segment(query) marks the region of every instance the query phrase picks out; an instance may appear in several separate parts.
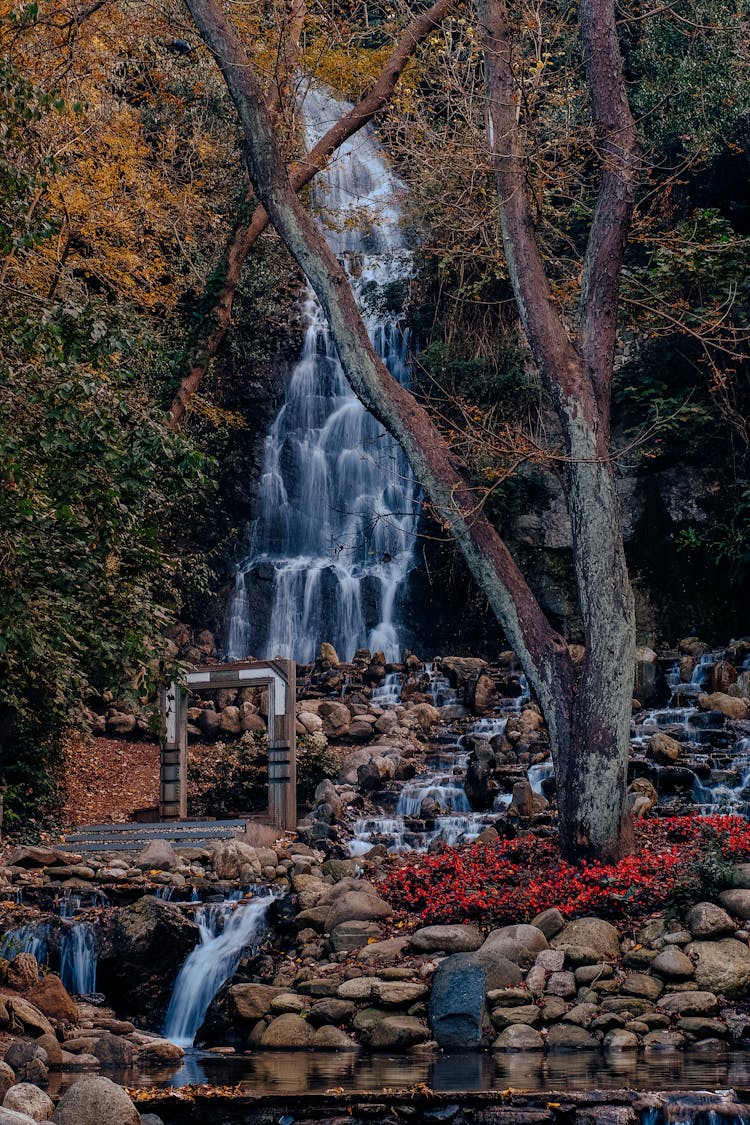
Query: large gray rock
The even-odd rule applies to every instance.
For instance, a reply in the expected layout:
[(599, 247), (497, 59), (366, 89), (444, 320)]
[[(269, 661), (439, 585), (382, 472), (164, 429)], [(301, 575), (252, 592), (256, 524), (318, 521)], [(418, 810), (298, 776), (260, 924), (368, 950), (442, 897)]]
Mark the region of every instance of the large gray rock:
[(523, 971), (515, 962), (510, 960), (495, 948), (486, 948), (484, 946), (475, 952), (462, 955), (468, 958), (474, 963), (480, 965), (485, 973), (487, 990), (493, 990), (512, 987), (520, 983), (523, 979)]
[(8, 1090), (3, 1101), (3, 1107), (26, 1115), (37, 1122), (47, 1121), (51, 1119), (54, 1111), (54, 1104), (47, 1094), (38, 1087), (28, 1083), (19, 1083)]
[(117, 1008), (128, 1015), (153, 1017), (154, 1012), (166, 1008), (179, 968), (200, 939), (199, 928), (171, 906), (152, 896), (143, 896), (133, 904), (118, 911), (114, 926), (103, 933), (98, 969), (98, 985)]
[(0, 1125), (35, 1125), (35, 1119), (26, 1114), (10, 1108), (0, 1107)]
[(151, 870), (165, 871), (172, 870), (178, 865), (178, 857), (171, 843), (165, 839), (154, 839), (149, 841), (133, 862), (144, 871)]
[(437, 925), (422, 928), (416, 931), (411, 937), (411, 947), (415, 953), (431, 953), (439, 951), (449, 954), (475, 951), (483, 945), (483, 937), (476, 927), (467, 925)]
[(604, 956), (618, 958), (620, 953), (619, 936), (615, 927), (609, 923), (596, 917), (586, 917), (567, 923), (563, 928), (552, 940), (551, 944), (555, 947), (568, 945), (589, 948)]
[(692, 961), (679, 949), (673, 946), (669, 946), (659, 953), (657, 957), (651, 962), (651, 970), (664, 978), (677, 980), (688, 979), (693, 976), (694, 968)]
[(507, 926), (491, 931), (481, 947), (481, 953), (490, 952), (500, 955), (523, 968), (530, 968), (540, 951), (548, 948), (548, 942), (541, 930), (529, 925), (520, 924)]
[(724, 891), (719, 897), (720, 903), (730, 914), (743, 920), (750, 919), (750, 890), (737, 888)]
[(718, 1003), (716, 995), (712, 992), (704, 991), (684, 991), (686, 992), (668, 993), (664, 994), (659, 1000), (658, 1007), (673, 1015), (714, 1015), (718, 1010)]
[(422, 1022), (415, 1017), (405, 1016), (389, 1016), (375, 1023), (371, 1033), (370, 1042), (371, 1048), (376, 1051), (403, 1051), (414, 1045), (425, 1041), (428, 1037), (428, 1032)]
[(355, 891), (350, 891), (343, 894), (333, 902), (325, 919), (325, 931), (330, 932), (343, 923), (354, 921), (374, 921), (391, 917), (394, 911), (385, 900), (376, 895)]
[(62, 1097), (52, 1118), (55, 1125), (116, 1125), (139, 1125), (140, 1120), (138, 1112), (123, 1088), (105, 1077), (83, 1078), (70, 1087)]
[(514, 1024), (505, 1028), (496, 1039), (492, 1047), (493, 1051), (535, 1051), (544, 1049), (544, 1041), (539, 1033), (533, 1028), (525, 1024)]
[(4, 1097), (10, 1087), (15, 1084), (17, 1080), (13, 1069), (6, 1061), (0, 1061), (0, 1099)]
[(429, 1006), (429, 1021), (433, 1036), (443, 1049), (466, 1050), (478, 1049), (482, 1043), (486, 1014), (485, 996), (487, 985), (486, 973), (482, 965), (475, 959), (477, 955), (459, 953), (450, 956), (441, 962), (434, 977)]
[(261, 1047), (268, 1049), (306, 1049), (312, 1047), (315, 1033), (312, 1027), (298, 1015), (290, 1014), (284, 1014), (271, 1021), (262, 1036)]
[(733, 938), (728, 938), (723, 940), (691, 943), (686, 947), (686, 953), (695, 963), (695, 981), (700, 989), (723, 994), (729, 997), (743, 997), (750, 987), (750, 951), (745, 944)]
[(711, 902), (701, 902), (693, 906), (689, 911), (687, 917), (687, 925), (694, 938), (716, 938), (734, 933), (736, 926), (724, 909)]
[(547, 1045), (549, 1051), (578, 1050), (597, 1050), (599, 1046), (599, 1041), (583, 1027), (568, 1023), (560, 1023), (554, 1025), (548, 1030)]

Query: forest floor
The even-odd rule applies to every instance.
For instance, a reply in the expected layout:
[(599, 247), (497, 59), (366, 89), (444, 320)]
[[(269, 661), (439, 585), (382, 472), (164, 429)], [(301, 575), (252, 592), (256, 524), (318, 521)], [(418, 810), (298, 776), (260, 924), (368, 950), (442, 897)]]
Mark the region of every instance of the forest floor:
[(154, 742), (133, 742), (116, 739), (100, 738), (89, 739), (75, 738), (69, 741), (66, 750), (65, 779), (67, 797), (60, 819), (65, 826), (72, 826), (93, 823), (125, 822), (131, 820), (136, 809), (156, 807), (159, 797), (159, 745)]

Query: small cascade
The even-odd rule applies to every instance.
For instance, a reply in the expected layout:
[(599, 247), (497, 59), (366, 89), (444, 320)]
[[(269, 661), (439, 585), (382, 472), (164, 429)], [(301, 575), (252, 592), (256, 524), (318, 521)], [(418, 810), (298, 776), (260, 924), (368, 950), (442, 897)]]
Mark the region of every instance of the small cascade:
[(458, 701), (457, 691), (450, 684), (447, 678), (439, 671), (435, 670), (432, 663), (425, 663), (425, 672), (429, 678), (429, 682), (425, 692), (431, 696), (433, 705), (437, 708), (456, 705)]
[(246, 902), (228, 901), (204, 904), (195, 914), (195, 921), (200, 931), (200, 942), (189, 955), (177, 976), (165, 1020), (164, 1037), (183, 1047), (191, 1046), (204, 1019), (210, 1003), (223, 985), (235, 972), (244, 953), (257, 948), (267, 932), (267, 914), (274, 897), (270, 895), (259, 896)]
[[(96, 980), (98, 957), (98, 944), (95, 926), (88, 922), (77, 917), (83, 904), (80, 896), (68, 895), (60, 901), (59, 912), (62, 921), (60, 945), (60, 974), (63, 984), (71, 994), (88, 995), (96, 992)], [(95, 904), (100, 900), (107, 901), (105, 896), (98, 895)]]
[(738, 1102), (734, 1090), (696, 1090), (671, 1093), (661, 1093), (657, 1095), (658, 1103), (641, 1109), (641, 1125), (747, 1125), (750, 1121), (750, 1106)]
[[(267, 438), (245, 559), (239, 565), (226, 628), (226, 648), (229, 658), (288, 656), (304, 663), (312, 661), (322, 637), (330, 641), (345, 660), (361, 647), (383, 652), (390, 662), (399, 659), (398, 600), (411, 569), (419, 510), (418, 493), (404, 453), (354, 396), (345, 378), (322, 309), (310, 291), (302, 309), (307, 327), (301, 356), (292, 373), (284, 403)], [(314, 197), (328, 243), (347, 269), (375, 349), (397, 381), (408, 382), (408, 337), (402, 326), (401, 291), (412, 272), (411, 256), (403, 243), (397, 199), (403, 188), (387, 165), (372, 131), (366, 129), (342, 145), (326, 169), (317, 177)], [(313, 87), (305, 95), (302, 109), (310, 145), (349, 107)]]
[(39, 965), (47, 964), (50, 926), (46, 921), (35, 925), (30, 924), (5, 932), (0, 942), (0, 956), (9, 960), (22, 952), (31, 954), (35, 957)]
[(702, 815), (725, 814), (735, 814), (750, 818), (750, 738), (742, 738), (735, 743), (731, 762), (726, 770), (714, 771), (711, 779), (705, 782), (696, 777), (692, 793), (693, 800)]
[(551, 758), (542, 762), (529, 766), (527, 773), (527, 778), (532, 789), (532, 791), (540, 795), (544, 795), (543, 788), (544, 781), (554, 776), (554, 767)]
[(377, 706), (384, 708), (395, 707), (401, 700), (401, 692), (403, 681), (403, 677), (401, 673), (388, 673), (382, 683), (372, 691), (371, 702)]

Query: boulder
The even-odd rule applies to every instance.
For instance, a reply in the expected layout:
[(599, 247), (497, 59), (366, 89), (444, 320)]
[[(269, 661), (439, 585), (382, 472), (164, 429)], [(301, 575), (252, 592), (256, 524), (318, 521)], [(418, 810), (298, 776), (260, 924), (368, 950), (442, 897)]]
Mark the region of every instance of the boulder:
[(133, 904), (118, 911), (113, 927), (103, 933), (98, 968), (99, 986), (117, 1008), (133, 1016), (153, 1018), (153, 1012), (166, 1008), (176, 976), (183, 962), (200, 939), (199, 928), (171, 906), (152, 896), (143, 896)]
[(377, 940), (382, 934), (378, 923), (373, 921), (361, 921), (356, 920), (341, 923), (332, 929), (329, 936), (330, 944), (336, 953), (358, 951), (371, 940)]
[(424, 983), (416, 981), (379, 980), (373, 987), (371, 997), (378, 1005), (385, 1007), (406, 1007), (423, 998), (428, 991), (428, 986)]
[(70, 1087), (62, 1097), (52, 1118), (55, 1125), (104, 1125), (139, 1125), (140, 1120), (138, 1112), (123, 1088), (105, 1077), (83, 1078)]
[(35, 1037), (48, 1034), (54, 1034), (54, 1029), (48, 1020), (38, 1008), (27, 1000), (20, 997), (9, 997), (4, 1000), (8, 1012), (15, 1016)]
[(233, 880), (243, 878), (246, 873), (243, 869), (248, 866), (252, 868), (253, 878), (260, 878), (262, 871), (262, 865), (255, 848), (238, 840), (221, 840), (213, 843), (210, 849), (212, 867), (217, 877), (222, 880)]
[(531, 1026), (521, 1023), (516, 1023), (505, 1028), (494, 1042), (492, 1047), (493, 1051), (540, 1051), (544, 1049), (544, 1041), (539, 1033)]
[(702, 710), (717, 711), (727, 718), (736, 721), (744, 721), (750, 718), (750, 703), (743, 699), (734, 697), (721, 692), (713, 692), (709, 694), (699, 694), (698, 699), (698, 705)]
[(599, 954), (607, 957), (618, 958), (620, 953), (619, 936), (615, 927), (609, 923), (596, 917), (585, 917), (568, 923), (552, 941), (553, 947), (566, 946), (580, 946), (595, 950)]
[(692, 942), (686, 948), (686, 953), (695, 963), (695, 980), (699, 989), (723, 994), (729, 997), (742, 997), (750, 986), (750, 951), (747, 945), (733, 938), (715, 941)]
[(667, 703), (671, 695), (671, 691), (663, 674), (660, 669), (658, 654), (652, 649), (645, 647), (638, 647), (636, 651), (636, 657), (633, 696), (645, 707), (659, 706)]
[(122, 1036), (114, 1035), (109, 1032), (105, 1032), (96, 1039), (92, 1052), (104, 1069), (123, 1070), (132, 1067), (135, 1061), (135, 1048), (129, 1040)]
[(439, 965), (434, 977), (429, 1006), (429, 1021), (433, 1036), (441, 1047), (448, 1050), (474, 1050), (481, 1046), (486, 1015), (485, 997), (487, 980), (483, 966), (475, 958), (479, 955), (459, 953), (445, 958)]
[(651, 963), (651, 969), (660, 976), (670, 979), (678, 980), (692, 978), (694, 971), (693, 962), (679, 949), (673, 946), (667, 946)]
[(541, 930), (548, 942), (559, 933), (563, 928), (565, 924), (564, 918), (557, 908), (549, 908), (531, 920), (531, 925)]
[(79, 1022), (78, 1008), (56, 974), (50, 973), (34, 983), (25, 994), (25, 998), (35, 1005), (44, 1015), (61, 1023), (75, 1024)]
[(242, 732), (241, 712), (237, 706), (230, 706), (223, 707), (220, 713), (220, 717), (219, 730), (222, 735), (237, 736)]
[(326, 700), (319, 705), (318, 714), (322, 721), (323, 732), (329, 737), (336, 738), (342, 738), (348, 733), (352, 716), (347, 706), (341, 702)]
[(665, 987), (662, 982), (648, 975), (639, 973), (632, 973), (620, 985), (622, 993), (655, 1001), (662, 993)]
[(350, 891), (340, 895), (332, 904), (326, 917), (324, 929), (329, 933), (342, 923), (354, 921), (374, 921), (391, 917), (394, 912), (387, 902), (376, 894), (371, 894), (358, 891)]
[(282, 1049), (291, 1050), (312, 1048), (315, 1034), (310, 1024), (298, 1015), (292, 1014), (282, 1014), (271, 1021), (263, 1033), (259, 1044), (266, 1049)]
[(529, 968), (534, 962), (538, 952), (548, 947), (548, 942), (542, 931), (533, 926), (523, 924), (507, 926), (491, 931), (481, 947), (481, 953), (491, 952), (500, 955), (523, 968)]
[(140, 1066), (164, 1068), (171, 1066), (178, 1066), (184, 1055), (183, 1048), (165, 1039), (151, 1039), (141, 1045), (137, 1051), (136, 1062)]
[(206, 707), (201, 710), (197, 725), (205, 737), (210, 740), (214, 740), (219, 733), (221, 720), (218, 712), (211, 707)]
[(19, 1083), (8, 1090), (2, 1103), (3, 1107), (26, 1115), (34, 1121), (39, 1122), (51, 1120), (54, 1110), (54, 1102), (38, 1087), (29, 1083)]
[(467, 925), (435, 925), (421, 928), (414, 932), (411, 939), (411, 948), (416, 953), (432, 953), (440, 951), (449, 954), (475, 951), (483, 945), (483, 937), (476, 927)]
[(523, 973), (520, 967), (501, 953), (498, 949), (484, 946), (475, 952), (461, 955), (467, 958), (473, 963), (481, 966), (485, 974), (488, 990), (502, 989), (519, 984), (523, 978)]
[(36, 984), (39, 974), (37, 959), (31, 953), (23, 952), (14, 956), (7, 967), (6, 976), (6, 982), (9, 987), (24, 991)]
[(702, 902), (694, 905), (688, 912), (687, 924), (693, 938), (717, 938), (735, 933), (736, 926), (724, 909), (711, 902)]
[(719, 899), (722, 906), (732, 915), (744, 921), (750, 919), (750, 890), (738, 888), (724, 891), (720, 894)]
[(547, 1039), (547, 1047), (549, 1051), (582, 1050), (599, 1050), (599, 1041), (583, 1027), (569, 1023), (558, 1023), (549, 1028)]
[(239, 1019), (253, 1022), (257, 1022), (270, 1012), (272, 1000), (283, 993), (284, 989), (259, 983), (241, 983), (239, 984), (231, 985), (228, 991), (232, 1001), (236, 1015)]
[(425, 1041), (428, 1037), (428, 1032), (423, 1023), (415, 1017), (405, 1016), (388, 1016), (374, 1023), (370, 1037), (370, 1046), (375, 1051), (403, 1051), (414, 1045)]
[(0, 1061), (0, 1100), (4, 1097), (10, 1087), (15, 1084), (17, 1080), (13, 1069), (6, 1061)]
[(0, 1107), (0, 1125), (35, 1125), (35, 1119), (26, 1114), (10, 1108)]
[(668, 993), (662, 995), (658, 1002), (658, 1007), (672, 1015), (704, 1015), (708, 1016), (713, 1015), (718, 1011), (718, 1001), (716, 996), (713, 992), (703, 991), (684, 991), (686, 992)]
[(319, 999), (309, 1008), (307, 1020), (314, 1027), (329, 1025), (337, 1026), (351, 1022), (357, 1011), (356, 1006), (353, 1002), (332, 997)]
[(359, 1044), (342, 1030), (329, 1024), (318, 1028), (314, 1034), (312, 1044), (313, 1049), (318, 1050), (337, 1051), (356, 1051), (360, 1049)]
[(681, 751), (680, 743), (676, 740), (663, 732), (657, 732), (650, 739), (648, 743), (648, 754), (657, 764), (672, 765), (679, 759)]
[(81, 862), (82, 856), (78, 853), (71, 853), (47, 847), (30, 845), (19, 845), (11, 850), (4, 862), (7, 867), (24, 867), (31, 868), (53, 866), (60, 864), (72, 864)]

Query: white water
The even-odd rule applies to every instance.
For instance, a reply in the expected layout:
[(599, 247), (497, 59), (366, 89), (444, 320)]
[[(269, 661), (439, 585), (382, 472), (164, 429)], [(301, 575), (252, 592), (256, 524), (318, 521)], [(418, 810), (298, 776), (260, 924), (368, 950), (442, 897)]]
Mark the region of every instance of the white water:
[[(366, 646), (394, 661), (400, 656), (397, 599), (412, 565), (419, 497), (403, 452), (356, 400), (343, 374), (323, 312), (310, 291), (302, 308), (307, 326), (301, 357), (293, 370), (284, 403), (267, 439), (246, 558), (239, 565), (228, 620), (226, 645), (228, 658), (285, 656), (307, 663), (314, 658), (320, 641), (331, 641), (342, 659), (351, 659), (356, 649)], [(386, 163), (371, 131), (364, 131), (343, 145), (316, 183), (314, 196), (328, 243), (346, 267), (375, 348), (397, 380), (407, 382), (407, 338), (400, 326), (400, 302), (390, 296), (410, 275), (412, 267), (399, 227), (398, 195), (404, 190)], [(305, 97), (303, 111), (310, 145), (349, 107), (312, 88)]]
[(96, 979), (98, 956), (96, 933), (93, 926), (84, 922), (74, 922), (71, 926), (63, 929), (61, 934), (60, 969), (61, 980), (66, 989), (72, 994), (87, 995), (96, 992)]
[(192, 1045), (212, 1000), (226, 981), (234, 974), (244, 953), (258, 947), (267, 930), (267, 912), (274, 898), (266, 896), (256, 898), (246, 903), (226, 902), (205, 905), (196, 912), (195, 921), (200, 931), (200, 942), (187, 958), (177, 977), (165, 1020), (164, 1037), (179, 1045), (187, 1048)]

